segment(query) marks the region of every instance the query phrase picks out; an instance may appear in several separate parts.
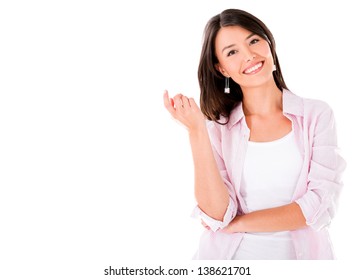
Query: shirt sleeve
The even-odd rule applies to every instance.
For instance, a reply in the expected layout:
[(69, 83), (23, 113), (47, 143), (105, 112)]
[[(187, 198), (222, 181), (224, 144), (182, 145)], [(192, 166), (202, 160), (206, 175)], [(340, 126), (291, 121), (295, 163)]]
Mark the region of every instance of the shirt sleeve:
[(222, 229), (228, 225), (233, 219), (236, 215), (237, 211), (237, 205), (236, 198), (235, 189), (228, 175), (227, 169), (224, 162), (222, 154), (222, 147), (220, 131), (213, 122), (208, 122), (207, 126), (215, 160), (221, 175), (224, 183), (228, 190), (229, 194), (229, 202), (228, 206), (226, 210), (222, 221), (214, 219), (201, 210), (197, 205), (192, 212), (192, 217), (196, 218), (200, 218), (209, 226), (211, 230), (215, 232), (220, 229)]
[(341, 175), (345, 168), (346, 164), (344, 160), (340, 155), (337, 145), (335, 122), (332, 110), (328, 106), (318, 117), (313, 130), (313, 140), (308, 177), (307, 192), (300, 198), (296, 200), (300, 207), (305, 217), (307, 224), (316, 230), (319, 230), (329, 225), (336, 212), (338, 198), (340, 194), (343, 184), (341, 180)]

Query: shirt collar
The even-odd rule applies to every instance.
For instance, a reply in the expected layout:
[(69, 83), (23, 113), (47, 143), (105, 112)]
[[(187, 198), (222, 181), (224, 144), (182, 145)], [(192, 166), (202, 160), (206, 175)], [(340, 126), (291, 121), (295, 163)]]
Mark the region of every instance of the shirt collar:
[[(299, 116), (303, 116), (304, 114), (303, 102), (302, 98), (294, 94), (288, 90), (287, 89), (283, 89), (283, 113)], [(242, 102), (240, 102), (232, 111), (229, 118), (229, 122), (227, 124), (228, 129), (231, 129), (231, 127), (238, 123), (240, 120), (244, 118), (244, 114), (242, 106)]]
[(288, 90), (287, 89), (283, 89), (283, 112), (286, 113), (294, 115), (303, 117), (304, 115), (304, 110), (303, 99), (300, 97), (294, 94)]

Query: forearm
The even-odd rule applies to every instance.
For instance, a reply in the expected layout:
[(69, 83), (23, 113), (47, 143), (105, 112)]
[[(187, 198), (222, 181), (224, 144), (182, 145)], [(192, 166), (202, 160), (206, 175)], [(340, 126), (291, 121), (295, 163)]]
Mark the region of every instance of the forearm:
[(206, 214), (215, 219), (222, 221), (228, 205), (229, 203), (229, 196), (227, 188), (224, 183), (216, 163), (209, 138), (208, 132), (205, 125), (197, 130), (191, 131), (189, 133), (190, 142), (193, 156), (195, 181), (195, 194), (198, 205)]
[(222, 221), (229, 205), (229, 196), (228, 191), (221, 176), (214, 156), (205, 122), (205, 118), (193, 98), (188, 98), (179, 93), (172, 99), (170, 99), (167, 90), (164, 93), (164, 104), (166, 108), (172, 116), (186, 127), (189, 133), (195, 170), (195, 194), (198, 205), (201, 210), (210, 217), (216, 220)]
[(293, 202), (293, 203), (287, 205), (274, 208), (267, 209), (255, 211), (241, 216), (237, 216), (230, 224), (224, 231), (231, 232), (266, 232), (285, 231), (294, 230), (306, 227), (306, 222), (303, 214), (300, 207), (297, 203)]

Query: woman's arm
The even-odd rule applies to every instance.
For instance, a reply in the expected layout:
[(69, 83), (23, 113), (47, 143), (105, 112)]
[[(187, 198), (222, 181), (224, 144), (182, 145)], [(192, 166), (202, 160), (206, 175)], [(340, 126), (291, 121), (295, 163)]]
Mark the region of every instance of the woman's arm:
[(223, 232), (227, 233), (242, 232), (264, 232), (285, 231), (294, 230), (306, 227), (306, 221), (301, 209), (299, 205), (295, 201), (293, 203), (286, 205), (278, 207), (255, 211), (241, 216), (236, 216), (232, 222), (225, 228), (224, 227)]
[(229, 196), (227, 188), (224, 183), (217, 166), (213, 153), (206, 125), (204, 116), (198, 107), (193, 98), (188, 98), (180, 94), (176, 95), (173, 99), (168, 96), (167, 90), (164, 94), (164, 104), (166, 108), (174, 118), (185, 126), (188, 129), (194, 165), (195, 183), (195, 194), (198, 205), (201, 210), (209, 216), (214, 219), (222, 221), (229, 204)]
[(343, 186), (342, 175), (346, 167), (346, 163), (340, 153), (337, 142), (336, 123), (332, 109), (325, 103), (317, 101), (306, 101), (311, 103), (305, 107), (309, 112), (304, 124), (306, 128), (309, 132), (311, 149), (311, 153), (308, 177), (308, 181), (306, 193), (304, 193), (295, 200), (301, 208), (306, 219), (306, 223), (314, 229), (319, 230), (329, 225), (336, 214), (338, 200)]
[(190, 130), (189, 135), (193, 158), (195, 179), (195, 195), (199, 208), (214, 219), (222, 221), (229, 203), (229, 195), (226, 187), (222, 179), (214, 158), (207, 130), (204, 125), (200, 130)]

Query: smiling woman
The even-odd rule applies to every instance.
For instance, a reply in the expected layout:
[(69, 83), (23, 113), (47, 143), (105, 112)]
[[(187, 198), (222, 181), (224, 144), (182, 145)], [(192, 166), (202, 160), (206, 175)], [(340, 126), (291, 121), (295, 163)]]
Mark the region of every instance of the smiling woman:
[(274, 38), (264, 23), (251, 14), (242, 10), (228, 9), (210, 19), (206, 26), (198, 73), (201, 95), (200, 110), (193, 99), (180, 94), (170, 99), (167, 90), (164, 95), (164, 105), (173, 117), (182, 123), (188, 129), (194, 164), (196, 206), (194, 217), (200, 217), (205, 228), (195, 259), (334, 259), (334, 253), (329, 237), (328, 226), (335, 213), (336, 202), (342, 187), (341, 175), (345, 167), (345, 162), (337, 152), (335, 121), (331, 108), (322, 101), (302, 98), (290, 92), (285, 84), (276, 52)]
[[(238, 26), (229, 26), (221, 29), (218, 33), (215, 41), (216, 55), (219, 59), (219, 63), (217, 63), (217, 68), (223, 75), (236, 81), (240, 84), (248, 84), (252, 85), (271, 81), (270, 77), (272, 74), (274, 63), (270, 47), (267, 41), (260, 36)], [(268, 67), (268, 71), (262, 71), (260, 75), (255, 75), (263, 69)]]

